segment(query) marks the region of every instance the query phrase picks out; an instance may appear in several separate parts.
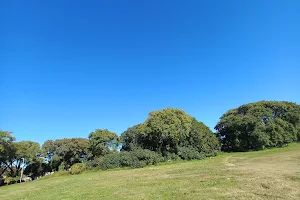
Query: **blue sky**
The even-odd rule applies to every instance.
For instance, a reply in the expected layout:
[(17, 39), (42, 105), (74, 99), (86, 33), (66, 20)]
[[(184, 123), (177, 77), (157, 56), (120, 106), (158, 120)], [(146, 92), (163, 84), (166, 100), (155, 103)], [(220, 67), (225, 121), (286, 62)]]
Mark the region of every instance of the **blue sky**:
[(79, 137), (87, 137), (90, 132), (98, 128), (107, 128), (119, 134), (129, 127), (144, 121), (150, 111), (170, 107), (181, 108), (213, 129), (219, 118), (227, 110), (246, 103), (262, 100), (284, 100), (300, 103), (300, 11), (300, 2), (291, 0), (213, 1), (179, 1), (175, 0), (129, 1), (118, 0), (112, 1), (11, 1), (1, 2), (0, 63), (0, 129), (12, 131), (17, 140), (30, 140), (42, 143), (48, 139)]

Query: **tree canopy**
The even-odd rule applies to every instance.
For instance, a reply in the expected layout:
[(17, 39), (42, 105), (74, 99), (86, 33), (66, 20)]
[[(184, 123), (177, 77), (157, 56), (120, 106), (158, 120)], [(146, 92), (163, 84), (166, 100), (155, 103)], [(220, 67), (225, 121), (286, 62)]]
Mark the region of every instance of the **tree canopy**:
[[(217, 138), (211, 130), (201, 122), (199, 122), (194, 118), (185, 113), (183, 110), (171, 108), (151, 112), (145, 122), (130, 128), (121, 135), (122, 144), (123, 144), (122, 150), (130, 150), (137, 148), (147, 149), (161, 153), (163, 155), (170, 153), (178, 154), (180, 150), (180, 147), (188, 147), (193, 148), (202, 153), (206, 152), (209, 153), (220, 150), (220, 144)], [(203, 144), (208, 143), (210, 144)]]
[(300, 106), (294, 103), (281, 101), (259, 101), (261, 102), (249, 103), (228, 111), (221, 117), (215, 128), (222, 141), (223, 150), (228, 151), (242, 151), (263, 149), (269, 147), (281, 146), (300, 139)]
[(66, 138), (62, 139), (58, 139), (54, 141), (53, 140), (49, 140), (44, 143), (42, 147), (43, 151), (46, 153), (51, 164), (52, 169), (57, 171), (60, 165), (63, 169), (67, 169), (70, 168), (73, 164), (81, 162), (87, 159), (88, 153), (88, 146), (89, 142), (88, 139), (82, 138), (73, 138), (69, 139)]
[(93, 158), (96, 157), (103, 156), (107, 154), (112, 150), (117, 150), (119, 143), (119, 138), (117, 134), (108, 130), (109, 129), (100, 130), (102, 129), (96, 129), (95, 131), (90, 133), (88, 137), (89, 139), (89, 149)]

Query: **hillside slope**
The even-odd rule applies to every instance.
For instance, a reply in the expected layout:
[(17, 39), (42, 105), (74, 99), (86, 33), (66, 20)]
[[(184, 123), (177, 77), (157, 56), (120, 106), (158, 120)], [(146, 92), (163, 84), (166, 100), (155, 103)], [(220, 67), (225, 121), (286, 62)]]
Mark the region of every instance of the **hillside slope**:
[(177, 163), (170, 163), (138, 169), (106, 171), (90, 172), (75, 176), (66, 176), (46, 178), (31, 182), (2, 187), (0, 189), (0, 199), (29, 199), (33, 200), (48, 199), (144, 199), (253, 199), (300, 199), (300, 144), (292, 144), (287, 147), (254, 152), (225, 154), (210, 159)]

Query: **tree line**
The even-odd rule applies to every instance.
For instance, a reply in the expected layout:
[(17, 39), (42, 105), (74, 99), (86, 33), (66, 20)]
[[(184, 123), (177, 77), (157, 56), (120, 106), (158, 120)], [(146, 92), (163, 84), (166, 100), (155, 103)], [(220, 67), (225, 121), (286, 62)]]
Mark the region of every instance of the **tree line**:
[(38, 143), (30, 141), (16, 142), (11, 132), (0, 131), (0, 176), (19, 177), (24, 166), (24, 175), (35, 177), (41, 176), (47, 172), (60, 171), (69, 171), (73, 174), (79, 173), (85, 170), (94, 168), (103, 169), (122, 167), (136, 168), (172, 160), (183, 160), (202, 159), (215, 156), (221, 151), (241, 151), (258, 150), (273, 147), (280, 147), (292, 142), (300, 141), (300, 106), (292, 102), (276, 101), (262, 101), (243, 105), (237, 108), (230, 110), (223, 114), (215, 127), (216, 133), (212, 132), (205, 124), (197, 120), (180, 109), (168, 108), (151, 112), (144, 122), (129, 128), (119, 136), (115, 133), (108, 130), (97, 129), (89, 134), (87, 138), (68, 138), (53, 140), (47, 140), (41, 147)]

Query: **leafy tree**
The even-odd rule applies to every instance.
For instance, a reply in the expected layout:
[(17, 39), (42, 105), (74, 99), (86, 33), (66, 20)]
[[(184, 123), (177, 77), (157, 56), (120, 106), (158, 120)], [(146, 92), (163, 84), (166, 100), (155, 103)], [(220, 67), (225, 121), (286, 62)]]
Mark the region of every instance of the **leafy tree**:
[(50, 163), (52, 170), (58, 170), (59, 166), (63, 163), (64, 164), (64, 168), (66, 169), (70, 168), (73, 164), (82, 162), (86, 160), (88, 155), (88, 148), (89, 140), (84, 138), (73, 138), (69, 139), (63, 138), (65, 139), (60, 139), (53, 141), (54, 140), (49, 140), (44, 143), (42, 147), (43, 150), (47, 156), (47, 158)]
[(42, 158), (40, 157), (41, 153), (41, 151), (39, 143), (30, 141), (22, 141), (20, 142), (15, 142), (14, 144), (16, 151), (14, 158), (15, 170), (16, 170), (15, 174), (16, 176), (21, 173), (20, 172), (21, 168), (26, 166), (29, 165), (33, 164), (37, 162), (42, 162)]
[(14, 158), (16, 150), (14, 145), (13, 144), (13, 143), (15, 139), (11, 134), (11, 132), (5, 131), (0, 131), (0, 166), (2, 166), (1, 168), (0, 175), (1, 175), (9, 168), (13, 173), (13, 167), (12, 165)]
[(30, 141), (23, 141), (15, 143), (16, 151), (16, 156), (15, 156), (17, 160), (22, 160), (20, 159), (24, 158), (26, 164), (29, 164), (34, 162), (38, 159), (40, 159), (41, 153), (41, 149), (39, 143)]
[(32, 164), (36, 162), (40, 162), (40, 152), (41, 152), (39, 144), (35, 142), (29, 141), (14, 142), (14, 137), (13, 137), (10, 132), (5, 132), (1, 131), (0, 134), (0, 160), (1, 170), (0, 175), (7, 171), (8, 175), (12, 177), (15, 177), (20, 175), (21, 168)]
[(183, 147), (189, 148), (193, 151), (203, 154), (203, 156), (197, 156), (197, 158), (205, 156), (214, 156), (220, 149), (220, 142), (216, 136), (207, 126), (193, 118), (180, 109), (167, 108), (162, 110), (151, 112), (145, 122), (128, 129), (121, 136), (122, 146), (122, 150), (131, 151), (138, 148), (147, 149), (161, 153), (164, 157), (176, 157), (182, 148)]
[(143, 130), (141, 129), (143, 128), (142, 124), (139, 124), (127, 129), (126, 131), (122, 133), (120, 137), (120, 141), (122, 144), (121, 152), (122, 151), (131, 151), (140, 147), (141, 143), (141, 139), (140, 134)]
[(119, 145), (119, 138), (116, 133), (114, 133), (110, 131), (107, 129), (102, 130), (100, 129), (96, 129), (95, 131), (90, 133), (88, 137), (89, 139), (89, 149), (92, 155), (91, 154), (91, 158), (100, 157), (98, 156), (103, 156), (109, 153), (113, 150), (117, 150), (117, 149)]
[(35, 162), (29, 163), (31, 164), (26, 165), (26, 167), (24, 171), (24, 174), (29, 175), (33, 177), (43, 176), (46, 172), (48, 172), (52, 171), (51, 166), (41, 158), (39, 160), (38, 158)]
[(206, 156), (215, 156), (221, 149), (221, 145), (220, 141), (216, 136), (204, 123), (200, 122), (199, 122), (194, 118), (192, 121), (192, 125), (191, 130), (186, 140), (182, 141), (182, 144), (179, 146), (189, 146), (196, 149), (197, 151)]
[(47, 140), (47, 142), (46, 140), (42, 146), (42, 150), (44, 154), (44, 155), (49, 162), (55, 154), (57, 147), (53, 140)]
[(176, 152), (178, 145), (181, 141), (185, 140), (189, 134), (191, 130), (192, 118), (183, 111), (179, 109), (168, 108), (162, 110), (154, 111), (150, 113), (148, 118), (143, 124), (143, 132), (141, 132), (141, 142), (143, 148), (163, 153), (164, 154), (167, 152)]
[(283, 146), (284, 145), (299, 139), (300, 125), (300, 106), (294, 103), (279, 101), (259, 101), (261, 102), (250, 103), (228, 111), (221, 117), (219, 122), (215, 127), (219, 136), (222, 141), (223, 150), (228, 151), (247, 151), (251, 149), (257, 150), (269, 147)]

